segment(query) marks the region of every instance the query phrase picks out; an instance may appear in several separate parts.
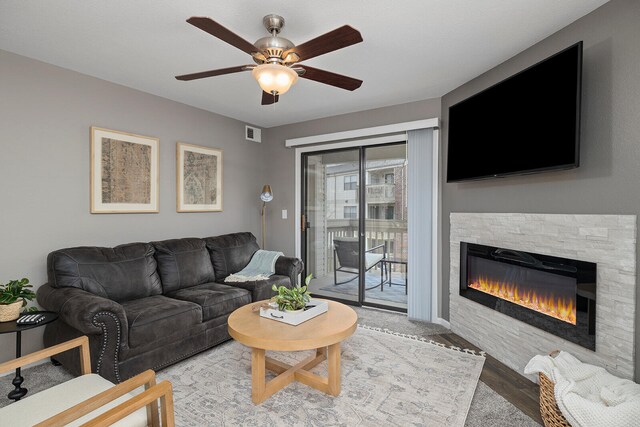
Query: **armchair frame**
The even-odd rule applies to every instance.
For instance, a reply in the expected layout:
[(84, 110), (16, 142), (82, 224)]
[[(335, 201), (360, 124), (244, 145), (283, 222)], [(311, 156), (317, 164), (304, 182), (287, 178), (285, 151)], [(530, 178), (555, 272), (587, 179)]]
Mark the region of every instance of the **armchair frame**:
[[(163, 426), (174, 427), (174, 418), (172, 388), (170, 383), (166, 380), (156, 385), (155, 372), (150, 369), (121, 383), (37, 424), (38, 427), (63, 426), (142, 386), (146, 387), (145, 391), (109, 410), (83, 425), (94, 427), (108, 426), (141, 408), (146, 406), (148, 425), (154, 427), (159, 426), (161, 416)], [(82, 375), (91, 374), (91, 366), (88, 336), (82, 336), (66, 342), (52, 346), (4, 363), (0, 364), (0, 374), (11, 371), (75, 348), (79, 348), (81, 369)], [(158, 398), (160, 402), (160, 413), (159, 415), (157, 402)]]

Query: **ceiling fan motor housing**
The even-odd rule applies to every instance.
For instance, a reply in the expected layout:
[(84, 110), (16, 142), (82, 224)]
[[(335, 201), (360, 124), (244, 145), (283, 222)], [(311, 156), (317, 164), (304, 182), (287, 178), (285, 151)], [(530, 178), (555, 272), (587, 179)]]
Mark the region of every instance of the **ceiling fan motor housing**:
[(276, 36), (272, 36), (270, 37), (264, 37), (257, 40), (254, 44), (265, 56), (267, 58), (267, 62), (276, 63), (283, 63), (282, 53), (287, 50), (293, 48), (295, 45), (289, 40), (285, 38)]
[[(282, 58), (282, 53), (296, 46), (289, 40), (278, 35), (286, 23), (283, 17), (275, 14), (265, 15), (263, 19), (263, 24), (271, 36), (261, 38), (254, 43), (254, 44), (266, 58), (266, 62), (282, 64), (285, 58)], [(254, 61), (259, 64), (264, 62), (260, 56), (254, 56)]]

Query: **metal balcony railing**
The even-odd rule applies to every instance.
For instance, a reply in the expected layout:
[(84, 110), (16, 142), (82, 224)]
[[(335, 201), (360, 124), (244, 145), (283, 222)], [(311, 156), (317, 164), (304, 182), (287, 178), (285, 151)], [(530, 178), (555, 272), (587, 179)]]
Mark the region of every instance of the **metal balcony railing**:
[[(366, 220), (366, 228), (365, 233), (366, 247), (369, 248), (385, 243), (387, 248), (387, 256), (391, 258), (407, 259), (408, 253), (408, 244), (407, 221), (375, 219), (377, 220)], [(358, 229), (358, 219), (342, 219), (340, 220), (327, 220), (327, 226), (326, 241), (324, 254), (325, 258), (326, 274), (333, 273), (333, 241), (334, 237), (357, 237)]]

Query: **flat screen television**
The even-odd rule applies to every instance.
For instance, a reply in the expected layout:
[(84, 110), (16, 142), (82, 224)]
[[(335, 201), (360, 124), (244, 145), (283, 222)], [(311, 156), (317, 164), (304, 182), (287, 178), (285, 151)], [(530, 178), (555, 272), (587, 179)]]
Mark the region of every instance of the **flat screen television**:
[(474, 180), (579, 167), (579, 150), (582, 56), (582, 41), (560, 52), (449, 108), (449, 126), (447, 172), (447, 182)]

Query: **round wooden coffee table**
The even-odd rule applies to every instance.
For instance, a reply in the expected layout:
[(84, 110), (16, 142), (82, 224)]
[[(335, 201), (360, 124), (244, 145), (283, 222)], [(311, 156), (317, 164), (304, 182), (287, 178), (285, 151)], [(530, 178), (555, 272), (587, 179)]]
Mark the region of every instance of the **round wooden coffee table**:
[[(340, 395), (341, 385), (340, 362), (340, 343), (353, 334), (357, 326), (357, 315), (354, 310), (343, 304), (332, 301), (327, 301), (329, 305), (328, 311), (299, 325), (295, 326), (261, 317), (256, 309), (268, 301), (259, 301), (240, 308), (233, 312), (228, 319), (228, 330), (231, 337), (252, 349), (252, 401), (257, 404), (263, 401), (295, 380), (328, 394), (335, 396)], [(265, 356), (265, 350), (282, 351), (296, 351), (315, 349), (316, 353), (292, 366)], [(308, 371), (325, 360), (328, 360), (328, 377), (322, 377)], [(280, 375), (266, 383), (265, 376), (267, 369)]]

